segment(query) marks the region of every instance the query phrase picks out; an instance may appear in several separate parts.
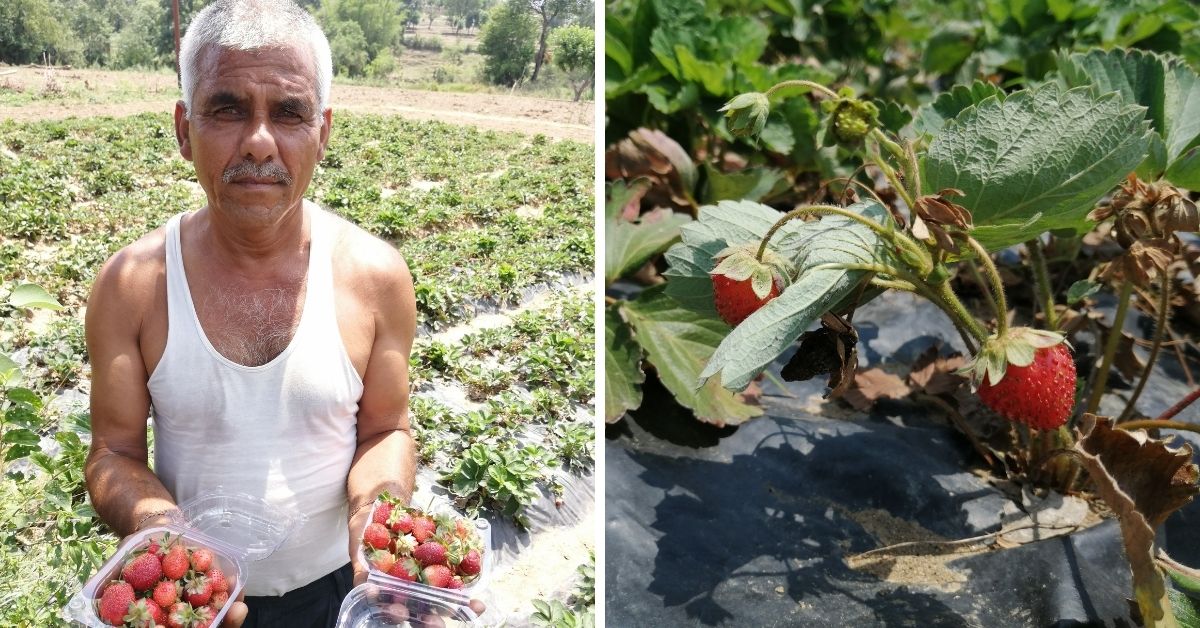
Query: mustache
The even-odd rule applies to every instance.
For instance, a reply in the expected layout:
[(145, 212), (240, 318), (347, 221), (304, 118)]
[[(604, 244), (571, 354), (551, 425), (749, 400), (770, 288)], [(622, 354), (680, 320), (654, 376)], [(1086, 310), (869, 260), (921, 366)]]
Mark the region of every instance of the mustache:
[(221, 180), (226, 183), (231, 183), (238, 179), (245, 178), (269, 178), (286, 185), (291, 185), (293, 181), (292, 177), (284, 167), (274, 162), (268, 162), (261, 164), (246, 161), (230, 167), (225, 170)]

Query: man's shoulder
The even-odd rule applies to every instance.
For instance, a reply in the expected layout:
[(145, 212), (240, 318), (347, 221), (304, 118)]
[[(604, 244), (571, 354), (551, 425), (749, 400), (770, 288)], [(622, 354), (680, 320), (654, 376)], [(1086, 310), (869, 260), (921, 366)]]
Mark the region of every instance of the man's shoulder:
[(102, 289), (111, 285), (125, 292), (135, 288), (154, 286), (165, 271), (165, 227), (161, 227), (144, 235), (113, 254), (103, 265), (97, 276), (94, 289), (98, 288)]
[(333, 255), (339, 274), (347, 274), (358, 282), (378, 288), (381, 284), (392, 284), (396, 282), (407, 282), (411, 284), (411, 277), (406, 263), (402, 255), (395, 246), (366, 231), (357, 225), (329, 211), (335, 225)]

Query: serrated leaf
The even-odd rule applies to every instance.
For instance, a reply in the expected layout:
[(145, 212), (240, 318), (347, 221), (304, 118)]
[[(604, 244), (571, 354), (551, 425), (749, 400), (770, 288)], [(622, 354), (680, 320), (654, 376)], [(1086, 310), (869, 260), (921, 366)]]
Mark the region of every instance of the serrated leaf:
[(678, 239), (681, 226), (691, 221), (690, 217), (665, 208), (659, 208), (650, 212), (642, 214), (639, 221), (634, 223), (619, 219), (606, 220), (605, 235), (605, 276), (606, 284), (610, 284), (626, 274), (634, 272), (655, 256), (661, 253)]
[(777, 169), (765, 167), (757, 167), (729, 173), (723, 173), (706, 163), (707, 184), (703, 202), (710, 204), (725, 200), (743, 200), (758, 201), (787, 188), (788, 181), (787, 174)]
[(635, 300), (625, 304), (623, 311), (634, 331), (634, 339), (645, 351), (664, 386), (672, 393), (680, 404), (692, 410), (699, 420), (720, 425), (736, 425), (761, 414), (761, 409), (743, 402), (738, 395), (722, 388), (715, 380), (697, 388), (701, 371), (728, 330), (728, 326), (718, 319), (703, 315), (684, 307), (666, 294), (663, 286), (656, 286), (642, 292)]
[(920, 107), (913, 122), (914, 130), (919, 134), (934, 136), (945, 126), (946, 122), (955, 118), (965, 109), (993, 96), (1003, 100), (1006, 95), (1000, 87), (983, 81), (976, 81), (969, 86), (956, 85), (948, 91), (941, 94), (933, 101)]
[(39, 436), (31, 430), (23, 428), (7, 430), (3, 435), (2, 442), (12, 445), (18, 445), (37, 446), (40, 441)]
[[(826, 264), (872, 263), (888, 259), (886, 247), (877, 234), (865, 226), (846, 218), (827, 216), (818, 221), (804, 224), (803, 232), (809, 237), (799, 243), (803, 248), (802, 257), (798, 262), (798, 277), (781, 294), (743, 321), (721, 343), (700, 376), (705, 380), (719, 373), (722, 385), (731, 389), (742, 390), (769, 364), (792, 345), (821, 315), (830, 310), (857, 288), (864, 272), (856, 270), (817, 268)], [(883, 221), (885, 211), (878, 203), (872, 201), (858, 203), (846, 209)]]
[(640, 348), (633, 340), (629, 327), (621, 317), (616, 305), (605, 309), (605, 418), (607, 423), (615, 422), (629, 410), (635, 409), (641, 405), (642, 399), (641, 385), (646, 379), (641, 365), (642, 353)]
[(1112, 49), (1059, 56), (1060, 73), (1067, 86), (1094, 85), (1098, 93), (1117, 92), (1125, 103), (1142, 105), (1147, 108), (1146, 117), (1165, 143), (1167, 168), (1189, 148), (1195, 146), (1200, 136), (1200, 76), (1177, 57), (1139, 50)]
[(660, 112), (666, 114), (672, 114), (695, 106), (699, 100), (699, 88), (696, 84), (688, 83), (681, 86), (669, 82), (668, 84), (654, 84), (644, 85), (636, 91), (646, 95), (651, 105)]
[(1174, 185), (1194, 191), (1200, 191), (1200, 147), (1191, 148), (1170, 164), (1163, 176)]
[(749, 65), (754, 63), (761, 57), (767, 46), (770, 30), (760, 19), (743, 15), (734, 15), (720, 20), (714, 25), (713, 38), (718, 48), (717, 58), (728, 59), (736, 65)]
[(1102, 286), (1101, 284), (1087, 280), (1080, 280), (1072, 284), (1069, 288), (1067, 294), (1067, 304), (1072, 305), (1098, 292)]
[(715, 96), (724, 96), (730, 91), (729, 70), (728, 64), (708, 61), (698, 58), (688, 47), (676, 43), (674, 50), (682, 78), (701, 83), (707, 92)]
[(1035, 89), (1016, 92), (1004, 99), (990, 98), (964, 110), (937, 135), (922, 162), (923, 190), (929, 194), (945, 188), (960, 188), (965, 194), (956, 201), (972, 212), (975, 226), (971, 234), (989, 249), (994, 250), (1029, 240), (1051, 229), (1080, 229), (1089, 224), (1085, 217), (1098, 200), (1141, 162), (1146, 153), (1150, 132), (1141, 106), (1126, 105), (1114, 94), (1096, 96), (1088, 87), (1063, 91), (1057, 84), (1048, 84)]
[(38, 308), (54, 310), (60, 310), (64, 307), (52, 296), (40, 286), (30, 283), (26, 283), (17, 286), (9, 296), (9, 303), (13, 306), (19, 308)]
[(905, 107), (891, 100), (885, 101), (874, 99), (872, 101), (879, 110), (878, 120), (881, 127), (886, 130), (897, 133), (913, 120), (913, 114)]
[(35, 409), (40, 409), (42, 406), (42, 399), (34, 392), (27, 388), (16, 387), (7, 391), (6, 396), (11, 400), (16, 402), (28, 404)]

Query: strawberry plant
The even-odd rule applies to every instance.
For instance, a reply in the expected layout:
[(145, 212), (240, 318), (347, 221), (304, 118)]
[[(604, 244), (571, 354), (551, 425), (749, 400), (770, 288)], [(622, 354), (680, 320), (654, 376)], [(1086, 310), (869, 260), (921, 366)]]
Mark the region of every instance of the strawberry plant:
[[(1167, 326), (1179, 262), (1194, 259), (1195, 244), (1183, 237), (1200, 229), (1200, 219), (1191, 190), (1200, 188), (1200, 129), (1193, 111), (1200, 101), (1200, 76), (1178, 57), (1117, 49), (1057, 55), (1052, 80), (1012, 92), (986, 81), (957, 86), (918, 108), (861, 98), (851, 86), (833, 89), (813, 80), (790, 78), (730, 97), (720, 110), (724, 132), (695, 142), (695, 158), (663, 133), (637, 128), (610, 151), (606, 276), (610, 289), (605, 323), (607, 420), (614, 421), (643, 404), (643, 384), (651, 375), (699, 420), (722, 425), (743, 423), (761, 411), (750, 402), (759, 377), (774, 377), (772, 363), (795, 350), (778, 375), (790, 382), (828, 376), (827, 396), (873, 400), (867, 388), (880, 373), (859, 368), (854, 311), (886, 291), (908, 292), (940, 308), (970, 354), (943, 372), (948, 386), (923, 398), (948, 414), (995, 471), (1020, 482), (1068, 493), (1092, 490), (1118, 515), (1133, 576), (1134, 596), (1144, 625), (1172, 625), (1184, 594), (1169, 597), (1162, 572), (1190, 573), (1155, 554), (1153, 528), (1200, 490), (1190, 448), (1174, 450), (1157, 440), (1133, 437), (1131, 429), (1195, 427), (1158, 421), (1130, 421)], [(721, 177), (763, 181), (753, 164), (784, 161), (771, 141), (772, 125), (788, 124), (793, 100), (822, 114), (807, 142), (832, 148), (847, 167), (810, 189), (801, 178), (781, 178), (782, 188), (699, 186), (694, 174), (727, 167)], [(1097, 416), (1123, 329), (1123, 318), (1137, 289), (1151, 295), (1157, 330), (1145, 370), (1116, 421)], [(1085, 235), (1117, 245), (1062, 300), (1046, 269), (1045, 250), (1085, 241)], [(1118, 292), (1114, 322), (1090, 354), (1098, 365), (1082, 379), (1075, 368), (1087, 355), (1075, 349), (1090, 308), (1084, 295), (1110, 282)], [(1016, 323), (998, 253), (1026, 251), (1037, 296), (1027, 322)], [(971, 425), (990, 418), (1013, 422), (1007, 440), (985, 442)], [(976, 390), (984, 415), (968, 424), (958, 391)], [(1147, 502), (1150, 492), (1171, 496), (1164, 504)]]

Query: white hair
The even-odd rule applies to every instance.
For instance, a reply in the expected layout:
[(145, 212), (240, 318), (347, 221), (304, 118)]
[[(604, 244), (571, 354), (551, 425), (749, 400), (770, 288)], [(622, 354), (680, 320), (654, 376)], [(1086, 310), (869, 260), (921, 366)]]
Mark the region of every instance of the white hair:
[(316, 68), (317, 98), (322, 112), (328, 108), (333, 71), (331, 53), (328, 41), (318, 24), (308, 12), (290, 0), (220, 0), (207, 6), (194, 17), (181, 41), (180, 52), (180, 81), (185, 111), (190, 117), (195, 89), (199, 81), (198, 68), (202, 55), (210, 48), (251, 51), (267, 48), (279, 48), (302, 43), (311, 51)]

